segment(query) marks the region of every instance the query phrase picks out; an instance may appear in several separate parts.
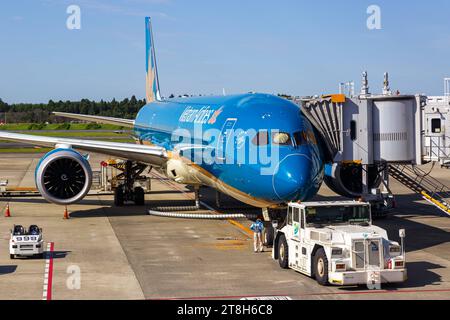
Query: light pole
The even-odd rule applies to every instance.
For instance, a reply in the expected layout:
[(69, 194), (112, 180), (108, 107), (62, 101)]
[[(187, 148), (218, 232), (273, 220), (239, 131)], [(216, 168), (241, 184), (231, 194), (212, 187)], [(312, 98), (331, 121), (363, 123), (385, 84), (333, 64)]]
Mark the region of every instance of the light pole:
[(405, 229), (400, 229), (399, 231), (399, 235), (401, 239), (401, 244), (403, 257), (406, 262), (406, 254), (404, 244), (404, 239), (406, 235), (406, 233)]

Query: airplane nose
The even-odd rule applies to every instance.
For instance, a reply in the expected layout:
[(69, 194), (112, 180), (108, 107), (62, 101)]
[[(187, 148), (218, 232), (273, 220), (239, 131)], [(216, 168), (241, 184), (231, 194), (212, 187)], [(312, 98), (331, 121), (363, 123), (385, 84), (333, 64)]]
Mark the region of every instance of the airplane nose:
[(311, 169), (311, 163), (305, 155), (297, 154), (293, 155), (290, 155), (284, 158), (280, 163), (273, 177), (273, 188), (276, 195), (279, 199), (289, 201), (296, 200), (307, 184)]

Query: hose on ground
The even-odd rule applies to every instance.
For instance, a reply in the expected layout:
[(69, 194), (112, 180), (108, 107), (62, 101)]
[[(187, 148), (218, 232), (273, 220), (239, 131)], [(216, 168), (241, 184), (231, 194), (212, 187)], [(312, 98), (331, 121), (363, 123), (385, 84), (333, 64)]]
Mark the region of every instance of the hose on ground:
[(169, 218), (189, 219), (210, 220), (217, 220), (240, 219), (250, 219), (258, 217), (256, 214), (247, 214), (249, 215), (241, 214), (212, 214), (214, 213), (206, 214), (186, 213), (164, 212), (152, 210), (148, 210), (148, 214), (153, 216)]
[(196, 206), (176, 206), (172, 207), (156, 207), (151, 210), (157, 211), (166, 212), (187, 211), (198, 211), (200, 208)]

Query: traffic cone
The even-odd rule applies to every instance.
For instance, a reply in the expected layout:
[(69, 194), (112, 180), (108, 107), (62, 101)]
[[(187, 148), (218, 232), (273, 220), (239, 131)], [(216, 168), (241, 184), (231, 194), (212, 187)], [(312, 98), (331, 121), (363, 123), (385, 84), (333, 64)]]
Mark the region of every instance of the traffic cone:
[(9, 202), (6, 207), (5, 213), (5, 217), (11, 217), (10, 209), (9, 204)]
[(68, 212), (67, 207), (65, 207), (64, 214), (64, 218), (65, 220), (70, 219), (69, 213)]

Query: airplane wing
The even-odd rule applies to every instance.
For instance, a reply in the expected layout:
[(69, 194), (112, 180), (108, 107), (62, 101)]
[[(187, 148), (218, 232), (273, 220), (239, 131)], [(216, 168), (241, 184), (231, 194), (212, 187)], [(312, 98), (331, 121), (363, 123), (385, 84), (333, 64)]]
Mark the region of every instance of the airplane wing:
[(106, 124), (110, 124), (123, 126), (132, 128), (134, 125), (134, 120), (125, 119), (101, 116), (87, 115), (69, 113), (59, 112), (53, 112), (54, 115), (66, 118), (75, 119), (79, 120), (92, 122)]
[(14, 141), (44, 147), (62, 147), (71, 148), (83, 151), (99, 153), (116, 157), (121, 159), (138, 161), (155, 166), (162, 166), (166, 161), (168, 157), (165, 149), (161, 147), (134, 144), (130, 143), (123, 143), (89, 140), (73, 139), (50, 137), (38, 136), (15, 133), (10, 132), (0, 131), (0, 139), (3, 140)]

